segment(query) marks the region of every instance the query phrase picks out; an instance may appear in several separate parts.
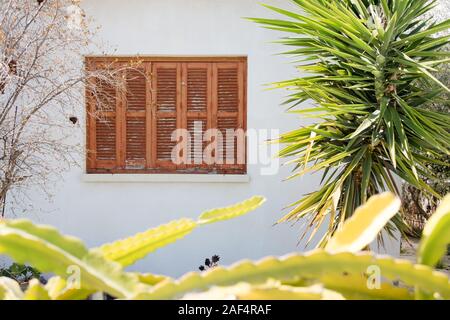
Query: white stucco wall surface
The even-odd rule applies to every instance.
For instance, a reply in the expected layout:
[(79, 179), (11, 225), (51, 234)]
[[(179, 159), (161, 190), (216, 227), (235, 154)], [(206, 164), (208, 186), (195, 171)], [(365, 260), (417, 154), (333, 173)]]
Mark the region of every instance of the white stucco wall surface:
[[(33, 215), (33, 219), (56, 226), (64, 232), (81, 238), (91, 247), (140, 232), (166, 222), (184, 217), (196, 218), (203, 210), (232, 204), (255, 195), (263, 195), (268, 199), (264, 206), (251, 214), (234, 220), (199, 228), (182, 240), (152, 254), (130, 269), (178, 276), (186, 272), (196, 270), (206, 257), (216, 254), (221, 256), (221, 264), (228, 265), (243, 258), (258, 259), (268, 255), (282, 255), (303, 249), (297, 243), (301, 225), (291, 226), (287, 224), (272, 226), (285, 212), (282, 208), (318, 186), (319, 175), (308, 176), (287, 182), (282, 181), (290, 172), (291, 167), (282, 167), (276, 175), (261, 175), (262, 163), (248, 166), (249, 181), (199, 182), (142, 181), (138, 182), (93, 182), (83, 178), (84, 167), (71, 169), (55, 187), (53, 202), (36, 199), (33, 205), (43, 209), (39, 214)], [(270, 42), (281, 36), (276, 32), (262, 28), (242, 17), (270, 17), (275, 15), (254, 0), (89, 0), (83, 2), (87, 13), (92, 16), (101, 27), (97, 37), (108, 45), (108, 53), (118, 55), (200, 55), (204, 56), (243, 55), (248, 56), (248, 129), (278, 129), (283, 132), (305, 124), (304, 120), (286, 114), (280, 105), (286, 95), (284, 91), (265, 90), (264, 84), (290, 78), (296, 74), (287, 57), (274, 55), (286, 49)], [(292, 7), (287, 1), (278, 0), (266, 2), (285, 8)], [(79, 140), (84, 141), (84, 137), (80, 130)], [(80, 163), (84, 162), (81, 154)]]

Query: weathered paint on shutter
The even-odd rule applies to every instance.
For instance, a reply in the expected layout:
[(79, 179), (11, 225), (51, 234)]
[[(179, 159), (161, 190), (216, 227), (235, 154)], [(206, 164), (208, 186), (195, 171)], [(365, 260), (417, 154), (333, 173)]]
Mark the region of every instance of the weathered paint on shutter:
[(149, 70), (149, 63), (143, 63), (126, 71), (126, 90), (124, 107), (125, 119), (124, 125), (125, 129), (124, 140), (125, 156), (125, 169), (145, 169), (147, 166), (147, 158), (149, 146), (147, 142), (147, 130), (151, 130), (151, 124), (148, 120), (148, 113), (150, 113), (148, 100), (150, 99), (150, 93), (147, 85)]
[[(245, 164), (246, 159), (245, 148), (245, 138), (243, 135), (239, 136), (234, 135), (237, 129), (245, 130), (246, 126), (245, 111), (245, 66), (244, 62), (222, 62), (220, 63), (215, 63), (213, 69), (213, 90), (214, 94), (212, 116), (215, 126), (222, 134), (224, 147), (222, 151), (222, 158), (223, 164), (218, 167), (224, 170), (237, 170), (241, 172), (245, 172), (246, 165)], [(239, 144), (237, 140), (241, 140)]]
[(189, 154), (187, 158), (188, 162), (185, 167), (188, 168), (201, 168), (205, 167), (203, 159), (203, 151), (207, 144), (204, 138), (205, 131), (212, 127), (211, 119), (212, 97), (212, 63), (200, 62), (183, 63), (182, 76), (183, 93), (182, 96), (182, 108), (183, 112), (182, 116), (183, 124), (183, 128), (186, 128), (189, 134), (190, 141), (190, 147)]
[(88, 108), (88, 154), (87, 164), (89, 170), (100, 168), (107, 170), (114, 170), (118, 167), (120, 143), (118, 133), (117, 112), (120, 103), (118, 90), (109, 82), (100, 79), (92, 80), (94, 85), (92, 89), (96, 92), (87, 92)]
[(182, 127), (181, 112), (181, 64), (169, 62), (155, 62), (153, 66), (152, 78), (154, 98), (153, 111), (153, 135), (152, 133), (154, 166), (169, 169), (175, 169), (176, 165), (172, 161), (172, 151), (177, 142), (172, 140), (172, 135), (175, 130)]

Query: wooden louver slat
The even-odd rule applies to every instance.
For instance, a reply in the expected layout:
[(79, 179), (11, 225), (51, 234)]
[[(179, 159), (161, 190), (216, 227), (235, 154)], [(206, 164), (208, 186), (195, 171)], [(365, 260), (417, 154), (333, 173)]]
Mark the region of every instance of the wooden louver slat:
[(187, 129), (189, 133), (190, 137), (190, 141), (189, 145), (190, 147), (189, 156), (188, 161), (189, 159), (188, 167), (195, 167), (203, 163), (204, 159), (203, 158), (203, 152), (208, 142), (204, 140), (205, 133), (207, 129), (207, 123), (206, 119), (187, 119)]
[(222, 160), (225, 164), (229, 161), (233, 160), (233, 165), (237, 161), (237, 157), (238, 147), (237, 139), (235, 136), (235, 131), (238, 127), (238, 121), (236, 117), (225, 118), (220, 116), (217, 120), (217, 129), (221, 132), (223, 141), (223, 148), (221, 156)]
[(145, 160), (146, 152), (146, 123), (144, 117), (127, 117), (126, 124), (126, 157), (127, 161), (132, 160)]
[(177, 128), (176, 118), (157, 118), (157, 127), (156, 125), (157, 132), (156, 139), (157, 137), (157, 160), (166, 161), (170, 161), (172, 152), (176, 142), (172, 141), (172, 134)]
[(183, 67), (183, 119), (185, 122), (182, 126), (188, 130), (190, 140), (188, 145), (190, 149), (188, 154), (186, 167), (191, 168), (204, 167), (203, 151), (207, 143), (204, 138), (205, 132), (212, 127), (211, 120), (211, 100), (212, 78), (212, 68), (211, 63), (186, 63)]
[(111, 132), (116, 132), (116, 121), (115, 117), (109, 117), (105, 118), (96, 119), (96, 129), (95, 133), (96, 137), (96, 160), (116, 160), (116, 138), (115, 134), (111, 134)]
[(217, 82), (218, 112), (238, 112), (239, 106), (239, 79), (238, 70), (237, 66), (233, 65), (228, 66), (224, 66), (217, 69)]
[(219, 63), (214, 65), (214, 87), (213, 89), (216, 93), (216, 101), (214, 101), (214, 112), (216, 115), (215, 124), (217, 129), (221, 131), (223, 142), (223, 148), (220, 157), (223, 163), (222, 168), (239, 168), (245, 171), (245, 139), (237, 130), (245, 128), (244, 109), (244, 76), (242, 63)]
[(147, 79), (146, 64), (126, 71), (126, 82), (125, 119), (125, 167), (135, 169), (139, 168), (144, 169), (146, 166), (147, 144), (146, 140), (149, 124), (147, 124), (147, 100), (149, 97), (147, 90)]
[(91, 142), (89, 146), (88, 163), (95, 167), (99, 167), (107, 169), (112, 169), (116, 167), (118, 159), (117, 120), (117, 116), (116, 112), (118, 103), (117, 96), (118, 91), (112, 83), (101, 79), (94, 79), (93, 92), (89, 93), (89, 102), (91, 106), (88, 109), (90, 113), (88, 118), (90, 131), (89, 138)]
[(155, 78), (156, 76), (157, 104), (157, 112), (176, 112), (177, 104), (177, 89), (178, 77), (177, 66), (172, 64), (155, 64), (156, 71)]
[(146, 76), (144, 68), (137, 68), (127, 71), (127, 75), (126, 79), (127, 83), (126, 97), (127, 101), (127, 111), (146, 112)]
[(187, 112), (206, 112), (208, 105), (208, 89), (209, 77), (210, 77), (208, 65), (204, 66), (199, 66), (195, 64), (188, 64), (186, 68), (186, 77), (187, 105)]
[(163, 63), (154, 63), (153, 68), (153, 84), (156, 104), (155, 111), (155, 122), (156, 124), (153, 136), (155, 160), (156, 165), (164, 168), (175, 167), (172, 157), (172, 151), (176, 144), (172, 139), (173, 132), (177, 129), (181, 127), (181, 119), (180, 115), (181, 109), (181, 92), (180, 88), (181, 84), (181, 65), (178, 63)]

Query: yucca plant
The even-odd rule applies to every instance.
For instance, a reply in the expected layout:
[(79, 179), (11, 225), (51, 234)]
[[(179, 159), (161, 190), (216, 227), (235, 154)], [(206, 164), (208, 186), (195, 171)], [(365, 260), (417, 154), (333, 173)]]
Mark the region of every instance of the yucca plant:
[[(184, 219), (167, 224), (123, 240), (88, 250), (80, 240), (60, 234), (56, 229), (22, 220), (0, 220), (0, 253), (7, 254), (18, 262), (28, 262), (42, 271), (56, 274), (44, 285), (33, 279), (25, 292), (10, 278), (0, 277), (0, 299), (24, 299), (41, 300), (84, 299), (94, 292), (104, 292), (111, 296), (123, 299), (216, 299), (233, 297), (237, 299), (439, 299), (450, 299), (450, 280), (445, 274), (432, 269), (444, 254), (450, 239), (450, 195), (444, 200), (425, 228), (418, 256), (420, 264), (359, 251), (372, 242), (387, 221), (396, 214), (401, 203), (391, 192), (371, 197), (363, 207), (359, 207), (353, 215), (333, 237), (325, 249), (319, 249), (303, 254), (293, 254), (282, 258), (268, 257), (257, 262), (241, 261), (229, 267), (217, 266), (203, 272), (191, 272), (177, 280), (165, 276), (127, 272), (123, 269), (149, 253), (179, 239), (193, 230), (196, 226), (239, 216), (259, 207), (265, 199), (256, 197), (230, 207), (212, 210), (201, 215), (198, 221)], [(73, 274), (66, 271), (79, 269), (79, 283), (73, 279)], [(373, 277), (379, 280), (378, 286), (371, 287)], [(373, 274), (372, 270), (378, 270), (378, 274)]]
[[(422, 17), (435, 6), (436, 1), (422, 0), (292, 0), (299, 8), (295, 12), (267, 6), (288, 19), (250, 19), (266, 27), (288, 33), (280, 42), (292, 48), (286, 54), (294, 56), (299, 70), (308, 75), (279, 83), (275, 87), (287, 88), (292, 92), (287, 102), (291, 113), (318, 119), (316, 123), (281, 135), (279, 142), (286, 145), (279, 156), (289, 157), (295, 168), (291, 178), (317, 171), (323, 171), (320, 189), (309, 194), (292, 204), (292, 210), (279, 221), (297, 221), (302, 218), (307, 218), (311, 239), (323, 223), (328, 223), (328, 230), (319, 243), (323, 247), (342, 223), (370, 196), (388, 190), (400, 194), (394, 177), (398, 176), (414, 186), (437, 196), (436, 192), (422, 180), (419, 176), (436, 179), (427, 165), (431, 163), (450, 165), (437, 160), (449, 154), (450, 136), (450, 114), (423, 109), (423, 105), (441, 98), (443, 92), (450, 91), (433, 74), (437, 66), (448, 62), (450, 53), (441, 50), (449, 41), (450, 37), (437, 35), (450, 27), (450, 20), (438, 23)], [(404, 231), (406, 227), (400, 215), (396, 215), (386, 229), (392, 231), (393, 225)], [(306, 104), (307, 108), (298, 108)]]
[[(408, 234), (414, 237), (420, 236), (425, 223), (436, 208), (438, 202), (437, 198), (430, 194), (412, 186), (405, 182), (402, 186), (402, 201), (404, 204), (404, 217), (410, 227)], [(443, 196), (450, 193), (450, 168), (446, 165), (441, 165), (437, 163), (433, 163), (428, 165), (438, 179), (432, 180), (423, 177), (427, 184), (431, 185), (436, 192)], [(444, 101), (433, 101), (423, 107), (428, 110), (444, 112), (450, 114), (450, 93), (446, 92), (443, 97)], [(450, 64), (446, 64), (439, 67), (438, 72), (434, 75), (444, 84), (450, 87)], [(445, 155), (437, 160), (447, 163), (450, 161), (450, 155)], [(450, 11), (445, 11), (444, 14), (450, 15)], [(450, 50), (450, 44), (444, 48)]]

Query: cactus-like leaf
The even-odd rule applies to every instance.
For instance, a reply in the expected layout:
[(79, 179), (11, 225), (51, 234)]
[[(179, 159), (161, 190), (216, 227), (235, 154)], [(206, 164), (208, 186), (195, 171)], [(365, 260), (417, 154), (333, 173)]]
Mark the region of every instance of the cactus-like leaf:
[(14, 280), (10, 278), (4, 277), (0, 277), (0, 300), (20, 300), (22, 299), (24, 294), (23, 293), (21, 289), (19, 284)]
[(53, 300), (60, 300), (57, 298), (63, 294), (63, 292), (64, 292), (68, 290), (68, 286), (66, 280), (61, 277), (57, 276), (55, 276), (50, 278), (47, 282), (46, 286), (45, 286), (50, 298)]
[(188, 219), (180, 219), (158, 227), (151, 229), (128, 238), (116, 241), (112, 243), (106, 244), (94, 250), (99, 251), (106, 259), (120, 263), (123, 266), (128, 266), (152, 252), (173, 242), (174, 242), (192, 232), (197, 226), (195, 221)]
[(161, 275), (157, 275), (148, 273), (143, 273), (145, 274), (137, 274), (138, 277), (140, 282), (145, 284), (148, 285), (153, 286), (165, 280), (169, 280), (170, 278), (166, 276)]
[(299, 281), (289, 282), (285, 282), (286, 284), (294, 286), (307, 286), (318, 282), (326, 288), (342, 294), (345, 299), (354, 300), (410, 300), (414, 299), (414, 296), (409, 288), (402, 288), (388, 282), (373, 283), (372, 279), (378, 280), (377, 279), (369, 277), (374, 275), (360, 274), (351, 274), (344, 273), (340, 274), (325, 274), (315, 279), (302, 279)]
[(79, 271), (80, 288), (89, 290), (104, 291), (119, 297), (129, 297), (133, 295), (139, 284), (137, 277), (122, 271), (120, 265), (107, 260), (98, 254), (89, 252), (80, 240), (62, 235), (54, 228), (46, 226), (36, 225), (27, 220), (1, 220), (0, 225), (0, 252), (9, 256), (19, 263), (29, 263), (42, 272), (52, 272), (64, 278), (71, 276), (68, 272), (73, 268)]
[(180, 219), (143, 232), (131, 237), (106, 244), (93, 250), (99, 251), (106, 259), (120, 263), (123, 267), (128, 266), (143, 258), (150, 253), (182, 238), (190, 233), (199, 225), (222, 221), (238, 217), (247, 213), (261, 206), (266, 199), (260, 196), (256, 196), (242, 202), (228, 207), (210, 210), (205, 212), (199, 217), (199, 221), (196, 222), (190, 219)]
[[(133, 296), (150, 284), (157, 284), (166, 278), (149, 275), (141, 275), (123, 272), (121, 266), (127, 266), (144, 257), (149, 253), (177, 240), (188, 234), (200, 224), (226, 220), (242, 215), (261, 205), (265, 200), (261, 197), (255, 197), (233, 206), (204, 213), (199, 222), (188, 219), (181, 219), (136, 235), (89, 251), (80, 240), (73, 237), (64, 236), (52, 227), (36, 225), (26, 220), (4, 221), (0, 222), (0, 253), (6, 253), (19, 263), (28, 262), (43, 272), (52, 272), (61, 277), (54, 277), (45, 288), (37, 285), (33, 286), (27, 296), (45, 298), (45, 291), (50, 299), (82, 299), (97, 291), (103, 291), (120, 298)], [(79, 289), (68, 285), (65, 279), (69, 276), (68, 268), (73, 266), (79, 267), (80, 279)]]
[(80, 289), (76, 287), (75, 283), (69, 283), (64, 279), (58, 276), (55, 276), (50, 278), (45, 286), (50, 298), (53, 300), (83, 300), (95, 292), (95, 290)]
[(308, 287), (293, 287), (280, 284), (276, 282), (269, 281), (267, 284), (253, 286), (247, 283), (240, 283), (236, 285), (228, 287), (214, 287), (205, 292), (199, 293), (191, 293), (184, 296), (183, 299), (188, 300), (264, 300), (343, 300), (344, 298), (341, 294), (327, 289), (320, 285), (315, 285)]
[(202, 213), (199, 218), (199, 224), (205, 224), (217, 222), (226, 220), (238, 217), (247, 213), (254, 210), (259, 207), (265, 202), (265, 198), (261, 196), (256, 196), (244, 201), (231, 206), (209, 210)]
[(334, 235), (327, 244), (326, 250), (332, 253), (345, 252), (357, 252), (361, 250), (372, 242), (390, 219), (399, 211), (401, 203), (399, 199), (392, 193), (387, 192), (382, 194), (371, 197), (366, 203), (358, 208), (354, 213), (342, 226)]
[[(29, 263), (44, 272), (52, 272), (61, 276), (53, 277), (44, 287), (35, 279), (24, 294), (16, 282), (7, 278), (0, 278), (0, 299), (26, 299), (41, 300), (84, 299), (90, 294), (101, 291), (120, 298), (151, 299), (189, 298), (203, 297), (203, 294), (185, 295), (194, 292), (207, 291), (205, 299), (212, 295), (232, 297), (239, 299), (342, 299), (413, 299), (410, 289), (416, 288), (416, 298), (426, 297), (450, 299), (450, 280), (445, 274), (435, 271), (428, 266), (376, 255), (367, 252), (356, 254), (349, 252), (333, 253), (327, 250), (316, 250), (304, 255), (293, 255), (281, 259), (269, 257), (257, 262), (243, 261), (228, 268), (217, 267), (203, 273), (189, 273), (178, 280), (150, 274), (125, 273), (119, 264), (111, 260), (129, 263), (148, 253), (150, 249), (172, 242), (193, 230), (199, 224), (191, 220), (183, 219), (116, 243), (102, 253), (101, 248), (89, 251), (80, 240), (62, 235), (51, 227), (35, 225), (28, 220), (0, 221), (0, 253), (8, 254), (19, 263)], [(355, 250), (371, 241), (382, 227), (382, 221), (386, 222), (398, 209), (396, 198), (388, 194), (370, 200), (352, 220), (355, 225), (345, 225), (337, 234), (340, 238), (332, 251)], [(439, 259), (447, 242), (449, 198), (446, 198), (429, 224), (421, 250), (423, 261), (431, 264)], [(218, 221), (239, 215), (246, 210), (260, 205), (259, 201), (249, 201), (245, 206), (240, 205), (220, 210), (203, 218), (204, 223), (209, 220)], [(370, 229), (370, 235), (364, 234), (354, 220)], [(377, 280), (381, 290), (370, 290), (372, 279)], [(72, 271), (79, 270), (80, 277), (67, 273), (69, 266)], [(390, 282), (396, 280), (402, 283), (401, 289)], [(118, 248), (123, 251), (114, 256)]]
[(450, 242), (450, 195), (447, 195), (442, 201), (434, 214), (430, 218), (424, 228), (418, 255), (419, 259), (419, 263), (434, 266), (438, 263), (447, 250), (447, 246)]
[(203, 273), (190, 273), (178, 280), (166, 280), (156, 285), (146, 293), (139, 294), (136, 298), (141, 299), (163, 299), (178, 298), (191, 291), (206, 290), (213, 286), (227, 286), (244, 281), (253, 284), (263, 283), (270, 278), (285, 281), (304, 277), (309, 279), (318, 278), (324, 275), (360, 274), (367, 272), (369, 267), (379, 266), (382, 278), (394, 280), (400, 279), (405, 285), (418, 287), (427, 292), (434, 293), (445, 299), (450, 299), (450, 280), (445, 274), (437, 272), (427, 266), (415, 265), (408, 261), (394, 259), (390, 257), (378, 257), (368, 253), (355, 254), (345, 253), (331, 254), (322, 250), (315, 250), (309, 254), (303, 255), (292, 255), (282, 259), (270, 257), (257, 262), (243, 261), (228, 268), (218, 267)]
[(49, 300), (51, 299), (47, 290), (37, 279), (32, 279), (29, 283), (28, 287), (23, 298), (25, 300)]

